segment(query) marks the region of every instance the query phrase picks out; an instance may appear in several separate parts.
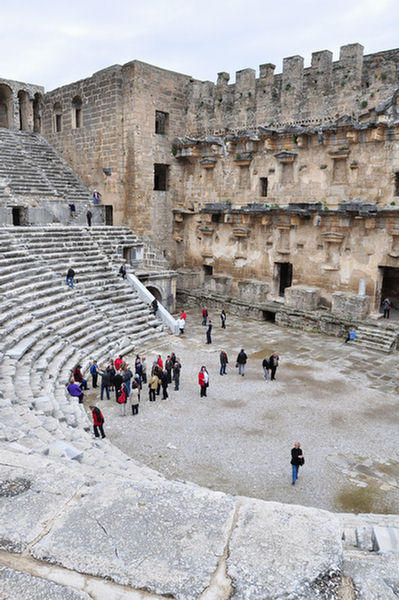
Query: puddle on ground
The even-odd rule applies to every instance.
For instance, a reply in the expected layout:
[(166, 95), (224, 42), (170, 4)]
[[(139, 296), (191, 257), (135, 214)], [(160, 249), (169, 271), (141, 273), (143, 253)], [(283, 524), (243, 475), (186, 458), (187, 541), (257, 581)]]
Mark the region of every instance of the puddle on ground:
[(243, 401), (224, 400), (221, 402), (222, 406), (223, 406), (227, 408), (241, 408), (246, 406), (245, 402)]
[(363, 513), (390, 514), (395, 513), (396, 509), (394, 503), (389, 499), (386, 491), (370, 485), (366, 487), (358, 487), (348, 486), (341, 491), (336, 497), (336, 505), (340, 512)]
[(380, 471), (385, 474), (393, 477), (398, 479), (399, 482), (399, 464), (398, 462), (390, 461), (389, 464), (381, 464), (377, 465), (376, 470)]

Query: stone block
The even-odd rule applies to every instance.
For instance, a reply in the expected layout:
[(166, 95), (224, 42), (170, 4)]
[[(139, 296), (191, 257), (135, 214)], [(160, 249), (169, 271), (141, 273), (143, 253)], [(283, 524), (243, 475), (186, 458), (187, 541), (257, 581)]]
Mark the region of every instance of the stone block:
[(65, 600), (90, 600), (90, 596), (84, 592), (78, 591), (69, 586), (59, 585), (45, 579), (38, 577), (6, 567), (0, 566), (0, 596), (11, 600), (32, 600), (32, 598), (38, 599)]
[(399, 528), (391, 527), (374, 526), (372, 534), (373, 550), (383, 554), (384, 553), (392, 553), (399, 554)]
[(332, 294), (332, 312), (343, 318), (352, 319), (362, 319), (366, 318), (370, 311), (370, 298), (367, 296), (350, 295), (343, 292), (336, 292)]
[(51, 454), (52, 452), (59, 453), (63, 456), (72, 460), (77, 460), (78, 462), (82, 458), (83, 452), (79, 450), (73, 445), (69, 443), (62, 440), (54, 440), (49, 446), (49, 453)]
[(252, 279), (242, 280), (238, 282), (238, 297), (243, 300), (253, 303), (260, 303), (265, 301), (268, 294), (270, 290), (270, 285), (265, 282)]
[(308, 311), (312, 311), (317, 310), (320, 300), (320, 288), (314, 288), (298, 285), (286, 288), (284, 294), (284, 305), (294, 307), (299, 310)]

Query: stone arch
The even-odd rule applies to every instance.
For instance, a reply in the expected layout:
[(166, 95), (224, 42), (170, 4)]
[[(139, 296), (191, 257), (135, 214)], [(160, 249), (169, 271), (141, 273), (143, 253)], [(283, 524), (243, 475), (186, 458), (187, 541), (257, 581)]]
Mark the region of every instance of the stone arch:
[(41, 110), (42, 98), (42, 94), (38, 93), (35, 93), (33, 103), (33, 131), (37, 133), (41, 133)]
[(12, 122), (13, 110), (12, 112), (13, 104), (13, 96), (11, 88), (5, 84), (0, 84), (0, 127), (4, 127), (10, 129), (12, 128)]
[(81, 128), (82, 126), (82, 100), (80, 96), (76, 95), (73, 99), (72, 102), (73, 118), (72, 120), (74, 129), (75, 128)]
[(29, 131), (30, 102), (28, 93), (24, 90), (19, 90), (17, 95), (19, 104), (19, 129), (22, 131)]
[(148, 291), (156, 298), (158, 302), (162, 304), (162, 295), (161, 291), (157, 288), (153, 286), (147, 286)]
[(53, 106), (54, 120), (54, 131), (57, 132), (61, 132), (62, 130), (62, 107), (61, 103), (59, 101), (55, 102)]

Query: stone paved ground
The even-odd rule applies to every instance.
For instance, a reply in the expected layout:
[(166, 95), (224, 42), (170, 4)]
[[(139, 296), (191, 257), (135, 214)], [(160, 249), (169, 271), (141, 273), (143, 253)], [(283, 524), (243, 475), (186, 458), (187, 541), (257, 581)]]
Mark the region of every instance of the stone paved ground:
[[(145, 350), (150, 364), (158, 351), (164, 356), (174, 350), (183, 364), (180, 392), (170, 391), (170, 399), (149, 404), (145, 388), (138, 416), (119, 417), (119, 408), (114, 401), (98, 401), (106, 417), (105, 430), (112, 442), (139, 462), (156, 469), (170, 478), (188, 480), (216, 490), (281, 502), (302, 504), (338, 511), (399, 513), (398, 377), (399, 371), (398, 354), (380, 355), (357, 346), (344, 345), (342, 340), (279, 327), (271, 323), (245, 320), (241, 323), (237, 317), (228, 317), (227, 330), (222, 330), (215, 314), (212, 346), (205, 345), (205, 328), (201, 326), (199, 311), (189, 311), (185, 339), (172, 337), (160, 346)], [(301, 442), (306, 462), (295, 487), (290, 484), (290, 450), (296, 440)], [(282, 359), (275, 382), (264, 383), (260, 362), (275, 349)], [(211, 375), (207, 399), (200, 399), (197, 376), (201, 364), (206, 364)], [(235, 357), (242, 346), (250, 356), (245, 377), (240, 377), (235, 368)], [(230, 360), (226, 376), (219, 376), (219, 352), (223, 346)], [(100, 395), (91, 390), (87, 396), (87, 404)]]

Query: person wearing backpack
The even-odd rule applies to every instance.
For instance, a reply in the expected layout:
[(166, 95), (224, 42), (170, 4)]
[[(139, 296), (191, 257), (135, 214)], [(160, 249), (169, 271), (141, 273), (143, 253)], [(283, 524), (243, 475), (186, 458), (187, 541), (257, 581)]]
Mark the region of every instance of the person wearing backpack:
[(267, 383), (268, 379), (270, 366), (270, 363), (268, 359), (266, 358), (264, 358), (262, 362), (262, 365), (264, 373), (264, 379)]
[(101, 411), (98, 407), (91, 405), (88, 407), (90, 408), (92, 412), (93, 422), (93, 428), (95, 437), (100, 437), (100, 432), (103, 440), (106, 437), (103, 428), (104, 419), (103, 415)]

